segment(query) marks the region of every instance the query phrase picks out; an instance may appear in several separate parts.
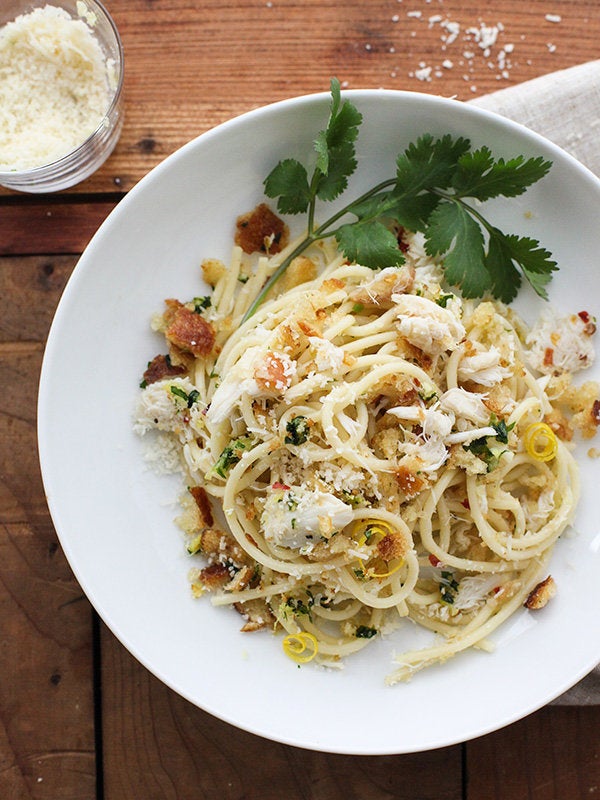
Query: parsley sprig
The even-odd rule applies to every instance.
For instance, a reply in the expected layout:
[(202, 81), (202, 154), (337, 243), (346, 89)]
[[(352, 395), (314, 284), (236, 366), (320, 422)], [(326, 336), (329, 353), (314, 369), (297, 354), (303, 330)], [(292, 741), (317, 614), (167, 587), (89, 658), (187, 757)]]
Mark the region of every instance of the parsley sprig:
[(424, 233), (427, 253), (433, 257), (441, 257), (447, 283), (460, 288), (463, 297), (476, 298), (489, 294), (506, 303), (514, 300), (524, 277), (540, 297), (547, 298), (546, 287), (557, 267), (550, 253), (535, 239), (505, 233), (485, 218), (473, 204), (499, 197), (516, 197), (547, 174), (552, 164), (541, 157), (496, 158), (486, 145), (473, 150), (468, 139), (447, 134), (437, 138), (426, 132), (407, 147), (396, 159), (396, 175), (379, 183), (340, 209), (320, 225), (315, 222), (317, 203), (335, 200), (347, 189), (349, 179), (357, 168), (356, 143), (363, 116), (349, 100), (342, 100), (339, 81), (332, 79), (329, 120), (313, 142), (316, 158), (312, 174), (295, 158), (281, 160), (264, 180), (265, 195), (276, 200), (278, 211), (283, 214), (307, 214), (307, 235), (278, 267), (246, 314), (246, 318), (251, 316), (292, 261), (315, 241), (334, 236), (340, 249), (349, 260), (374, 269), (401, 265), (404, 260), (393, 225)]

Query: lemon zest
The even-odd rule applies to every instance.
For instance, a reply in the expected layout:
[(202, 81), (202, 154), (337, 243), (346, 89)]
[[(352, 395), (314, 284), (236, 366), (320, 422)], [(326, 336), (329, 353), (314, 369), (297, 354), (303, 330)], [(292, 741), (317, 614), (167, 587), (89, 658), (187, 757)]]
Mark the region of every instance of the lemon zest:
[(556, 457), (558, 450), (558, 441), (556, 436), (550, 427), (546, 423), (540, 422), (529, 424), (525, 431), (524, 436), (524, 445), (527, 452), (531, 457), (539, 461), (544, 462), (552, 460)]
[(286, 655), (297, 663), (301, 664), (306, 663), (314, 659), (318, 651), (318, 642), (316, 638), (313, 634), (304, 631), (294, 634), (290, 634), (285, 637), (283, 641), (283, 649)]
[[(390, 524), (385, 521), (377, 519), (366, 520), (359, 520), (355, 523), (353, 531), (355, 535), (362, 529), (362, 533), (357, 540), (357, 544), (361, 546), (371, 541), (376, 536), (376, 543), (380, 541), (386, 536), (395, 532)], [(385, 572), (375, 572), (373, 567), (368, 568), (362, 560), (358, 558), (359, 566), (366, 578), (386, 578), (398, 571), (404, 562), (403, 559), (396, 559), (390, 562), (384, 562), (394, 565)], [(369, 530), (369, 536), (367, 537), (367, 530)]]

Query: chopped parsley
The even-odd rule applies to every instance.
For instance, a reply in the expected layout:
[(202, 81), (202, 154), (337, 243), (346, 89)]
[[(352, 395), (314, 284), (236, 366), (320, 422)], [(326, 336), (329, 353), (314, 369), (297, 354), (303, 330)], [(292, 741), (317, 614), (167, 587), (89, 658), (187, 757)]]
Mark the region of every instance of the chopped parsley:
[(284, 600), (280, 606), (280, 613), (283, 618), (286, 619), (290, 616), (300, 616), (304, 615), (311, 619), (311, 609), (314, 604), (314, 599), (311, 593), (307, 591), (307, 598), (306, 602), (301, 598), (290, 597)]
[(447, 308), (447, 304), (450, 299), (454, 298), (454, 294), (445, 294), (438, 297), (435, 302), (440, 306), (443, 308)]
[(515, 422), (507, 426), (505, 420), (497, 420), (494, 416), (490, 421), (490, 426), (493, 427), (496, 432), (496, 437), (500, 442), (504, 444), (508, 444), (508, 433), (514, 428)]
[(358, 493), (354, 493), (348, 490), (344, 489), (341, 492), (342, 498), (345, 503), (349, 505), (353, 508), (357, 508), (366, 504), (366, 500), (362, 495)]
[(203, 296), (201, 297), (195, 297), (193, 301), (194, 309), (195, 312), (201, 314), (203, 311), (211, 306), (211, 296)]
[(222, 478), (226, 478), (229, 469), (240, 460), (245, 450), (249, 449), (251, 442), (250, 437), (242, 437), (229, 443), (223, 450), (213, 468), (213, 471)]
[(171, 393), (176, 396), (183, 400), (186, 404), (189, 409), (196, 403), (200, 396), (199, 390), (193, 389), (189, 394), (180, 387), (172, 384), (169, 388)]
[(494, 439), (502, 445), (508, 444), (508, 434), (514, 426), (514, 423), (508, 426), (504, 420), (497, 420), (494, 416), (490, 421), (490, 425), (496, 432), (495, 437), (482, 437), (474, 440), (467, 445), (463, 445), (464, 449), (471, 452), (485, 462), (488, 473), (494, 470), (498, 465), (502, 455), (508, 451), (507, 448), (494, 444)]
[(353, 103), (342, 99), (339, 80), (331, 79), (331, 104), (327, 123), (314, 140), (314, 164), (311, 171), (295, 158), (285, 158), (274, 167), (263, 183), (266, 197), (276, 199), (280, 214), (307, 214), (307, 233), (305, 238), (281, 264), (269, 279), (244, 317), (251, 317), (294, 258), (316, 241), (333, 236), (346, 259), (374, 269), (401, 265), (405, 260), (394, 231), (394, 226), (424, 233), (426, 252), (433, 257), (443, 257), (443, 267), (448, 284), (460, 288), (463, 297), (474, 298), (489, 293), (504, 302), (514, 300), (524, 277), (541, 297), (547, 298), (546, 286), (557, 266), (550, 253), (533, 238), (504, 233), (481, 214), (477, 204), (500, 196), (512, 198), (520, 195), (548, 173), (552, 163), (541, 157), (495, 157), (486, 145), (474, 150), (468, 139), (447, 134), (437, 138), (425, 131), (396, 158), (396, 172), (350, 202), (319, 225), (314, 222), (317, 203), (333, 201), (345, 191), (357, 167), (356, 142), (363, 117)]
[(459, 587), (459, 583), (455, 578), (453, 573), (449, 571), (441, 571), (440, 588), (441, 602), (448, 605), (454, 604), (455, 598)]
[(310, 427), (309, 420), (303, 416), (296, 416), (286, 423), (286, 434), (284, 441), (286, 444), (299, 445), (305, 443), (308, 439), (310, 431)]
[(373, 627), (369, 627), (364, 625), (359, 625), (356, 629), (355, 633), (355, 637), (358, 638), (370, 639), (377, 635), (377, 629)]

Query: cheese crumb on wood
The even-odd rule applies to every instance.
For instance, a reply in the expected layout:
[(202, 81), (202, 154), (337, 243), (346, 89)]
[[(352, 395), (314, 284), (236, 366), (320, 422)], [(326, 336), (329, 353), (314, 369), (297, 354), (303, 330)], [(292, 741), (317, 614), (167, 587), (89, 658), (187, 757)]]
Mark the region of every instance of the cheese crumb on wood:
[(0, 29), (0, 171), (24, 170), (51, 163), (61, 158), (83, 143), (98, 127), (110, 103), (110, 73), (114, 65), (106, 59), (99, 43), (89, 26), (82, 20), (72, 18), (63, 8), (47, 5), (20, 16)]

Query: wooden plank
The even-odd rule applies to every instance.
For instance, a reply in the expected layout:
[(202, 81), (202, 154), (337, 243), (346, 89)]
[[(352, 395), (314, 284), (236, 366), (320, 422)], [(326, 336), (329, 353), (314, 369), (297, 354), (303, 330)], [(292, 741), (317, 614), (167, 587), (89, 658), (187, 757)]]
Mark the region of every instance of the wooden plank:
[(467, 800), (548, 800), (595, 797), (600, 791), (600, 707), (566, 707), (550, 706), (507, 728), (466, 744), (468, 780)]
[[(600, 25), (600, 5), (593, 0), (576, 0), (560, 6), (561, 22), (547, 21), (548, 0), (496, 0), (492, 8), (482, 8), (480, 0), (445, 0), (444, 5), (417, 0), (409, 6), (388, 0), (369, 0), (368, 9), (363, 0), (263, 0), (251, 4), (228, 0), (160, 0), (110, 0), (110, 10), (120, 30), (125, 51), (125, 127), (115, 152), (97, 173), (70, 191), (77, 193), (127, 191), (158, 162), (193, 137), (223, 121), (255, 107), (295, 95), (327, 90), (329, 78), (335, 74), (351, 88), (381, 88), (411, 90), (465, 99), (598, 57), (596, 32)], [(484, 24), (492, 28), (500, 23), (504, 26), (488, 55), (468, 31)], [(459, 24), (460, 31), (454, 42), (441, 24), (447, 20)], [(433, 67), (429, 81), (416, 79), (421, 65)], [(506, 44), (515, 47), (502, 62), (501, 51)], [(443, 20), (433, 23), (429, 19), (438, 13)]]
[(51, 524), (0, 524), (0, 695), (0, 797), (15, 800), (78, 800), (95, 797), (95, 750), (90, 609), (59, 548)]
[(61, 551), (48, 515), (39, 469), (36, 446), (36, 397), (43, 347), (54, 308), (75, 261), (73, 257), (48, 258), (0, 258), (0, 476), (0, 676), (0, 798), (45, 800), (93, 798), (95, 791), (95, 745), (93, 667), (91, 610)]
[[(45, 341), (55, 312), (56, 306), (68, 279), (77, 261), (77, 257), (60, 255), (26, 257), (0, 257), (0, 347), (8, 347), (9, 343), (40, 343)], [(30, 379), (33, 391), (37, 383), (37, 375), (32, 375)]]
[(103, 221), (116, 205), (116, 201), (81, 203), (56, 202), (49, 204), (47, 200), (16, 205), (5, 205), (0, 216), (0, 256), (12, 255), (81, 253)]
[(190, 797), (225, 800), (236, 800), (242, 797), (252, 800), (345, 800), (352, 798), (369, 800), (439, 800), (441, 781), (445, 800), (462, 799), (461, 747), (453, 747), (422, 754), (359, 758), (311, 752), (268, 741), (237, 729), (205, 713), (177, 695), (156, 679), (125, 650), (108, 630), (102, 626), (102, 678), (104, 762), (104, 795), (106, 800), (177, 800)]
[(54, 309), (75, 261), (72, 257), (38, 258), (24, 259), (0, 259), (0, 384), (3, 390), (0, 394), (0, 508), (0, 522), (17, 522), (48, 521), (48, 512), (40, 474), (36, 443), (36, 406), (39, 375), (43, 353), (43, 341), (46, 337)]
[(41, 480), (36, 444), (36, 405), (37, 383), (42, 353), (42, 344), (22, 347), (3, 347), (0, 351), (0, 384), (3, 390), (0, 394), (0, 466), (0, 523), (29, 522), (45, 522), (49, 516)]

